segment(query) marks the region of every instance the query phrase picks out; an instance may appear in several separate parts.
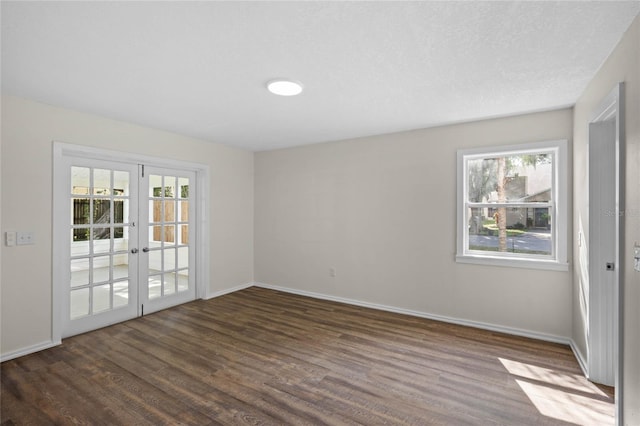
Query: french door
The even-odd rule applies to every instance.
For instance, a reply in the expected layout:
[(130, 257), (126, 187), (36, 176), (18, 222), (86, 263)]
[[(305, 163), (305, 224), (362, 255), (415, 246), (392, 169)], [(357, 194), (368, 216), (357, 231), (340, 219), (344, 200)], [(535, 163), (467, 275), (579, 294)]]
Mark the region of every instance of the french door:
[(195, 207), (195, 172), (82, 158), (66, 157), (69, 231), (64, 245), (68, 255), (58, 257), (68, 263), (67, 274), (63, 274), (62, 281), (67, 283), (62, 305), (63, 313), (62, 336), (66, 337), (119, 322), (195, 299), (195, 267), (194, 244), (196, 232)]

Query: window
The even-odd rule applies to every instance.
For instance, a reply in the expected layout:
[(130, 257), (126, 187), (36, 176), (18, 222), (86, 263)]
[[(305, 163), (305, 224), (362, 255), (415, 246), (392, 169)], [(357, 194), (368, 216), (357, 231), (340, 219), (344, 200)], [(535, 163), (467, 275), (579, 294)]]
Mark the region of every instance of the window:
[(458, 151), (457, 238), (457, 261), (461, 262), (520, 267), (567, 270), (567, 141), (550, 141), (513, 146)]

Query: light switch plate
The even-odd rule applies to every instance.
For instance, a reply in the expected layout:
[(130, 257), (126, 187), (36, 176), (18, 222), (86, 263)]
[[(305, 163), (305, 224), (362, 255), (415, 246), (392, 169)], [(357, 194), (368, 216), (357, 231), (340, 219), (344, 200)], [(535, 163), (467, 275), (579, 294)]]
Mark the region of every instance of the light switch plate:
[(9, 247), (17, 245), (16, 244), (16, 232), (14, 231), (9, 231), (5, 232), (5, 245)]

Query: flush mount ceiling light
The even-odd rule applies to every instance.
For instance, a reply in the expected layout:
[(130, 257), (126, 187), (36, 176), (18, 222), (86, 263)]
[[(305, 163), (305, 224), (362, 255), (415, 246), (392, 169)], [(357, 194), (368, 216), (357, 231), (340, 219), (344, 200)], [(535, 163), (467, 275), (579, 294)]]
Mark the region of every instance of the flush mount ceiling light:
[(299, 94), (302, 92), (303, 88), (302, 84), (298, 82), (290, 80), (281, 79), (278, 79), (267, 82), (267, 88), (271, 93), (282, 96), (294, 96)]

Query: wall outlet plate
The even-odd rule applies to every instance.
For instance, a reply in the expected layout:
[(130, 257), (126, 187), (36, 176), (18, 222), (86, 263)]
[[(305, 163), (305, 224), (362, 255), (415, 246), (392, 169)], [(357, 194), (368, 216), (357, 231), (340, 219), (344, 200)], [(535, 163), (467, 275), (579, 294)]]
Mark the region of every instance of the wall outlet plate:
[(18, 231), (16, 234), (16, 244), (19, 245), (31, 245), (35, 243), (34, 238), (34, 233), (30, 231)]

